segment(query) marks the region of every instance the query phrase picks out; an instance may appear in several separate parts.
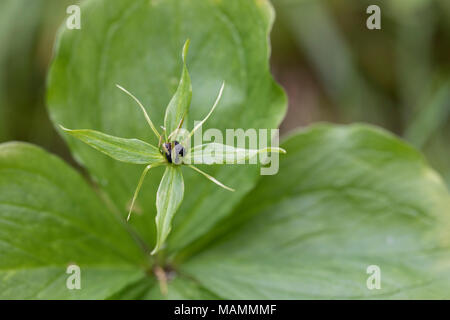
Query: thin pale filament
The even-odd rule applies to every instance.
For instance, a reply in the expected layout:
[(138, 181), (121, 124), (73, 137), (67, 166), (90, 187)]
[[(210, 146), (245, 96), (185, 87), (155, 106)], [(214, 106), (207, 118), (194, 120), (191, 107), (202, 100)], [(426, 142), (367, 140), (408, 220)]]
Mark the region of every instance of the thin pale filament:
[(127, 218), (127, 221), (129, 221), (134, 205), (144, 180), (147, 173), (150, 169), (159, 165), (161, 164), (159, 163), (152, 165), (147, 165), (143, 171), (140, 178), (136, 189), (131, 203)]
[(196, 167), (192, 165), (188, 165), (189, 167), (203, 175), (208, 179), (210, 180), (221, 187), (227, 190), (234, 192), (235, 190), (231, 188), (226, 186), (216, 179), (208, 174), (202, 171)]
[(214, 110), (217, 106), (222, 96), (223, 91), (225, 84), (225, 82), (223, 82), (218, 95), (213, 106), (210, 111), (204, 119), (196, 125), (192, 131), (189, 134), (184, 141), (185, 141), (191, 137), (203, 124), (210, 116)]
[(117, 87), (128, 95), (134, 99), (139, 106), (143, 112), (147, 122), (158, 139), (160, 138), (160, 135), (156, 129), (150, 118), (141, 102), (132, 94), (127, 90), (120, 86), (121, 85), (116, 84)]

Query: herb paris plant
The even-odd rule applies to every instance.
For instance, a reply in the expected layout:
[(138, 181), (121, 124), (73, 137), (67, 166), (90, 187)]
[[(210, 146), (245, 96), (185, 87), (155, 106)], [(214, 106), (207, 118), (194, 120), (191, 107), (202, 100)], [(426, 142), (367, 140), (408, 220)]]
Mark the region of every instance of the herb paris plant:
[[(142, 186), (143, 190), (129, 223), (122, 223), (129, 208), (131, 194), (141, 173), (141, 166), (114, 160), (68, 135), (63, 136), (73, 156), (86, 170), (89, 180), (98, 184), (96, 189), (69, 164), (39, 147), (19, 142), (0, 143), (0, 299), (163, 299), (411, 299), (450, 298), (450, 196), (442, 181), (419, 152), (391, 134), (368, 125), (314, 125), (293, 134), (280, 145), (290, 152), (280, 159), (280, 169), (278, 175), (259, 177), (257, 166), (214, 166), (207, 169), (227, 185), (238, 187), (235, 192), (225, 192), (192, 170), (183, 170), (183, 181), (196, 192), (187, 192), (172, 222), (173, 227), (165, 248), (157, 257), (147, 255), (155, 245), (154, 214), (155, 198), (163, 167), (151, 170)], [(49, 76), (47, 96), (49, 114), (54, 124), (95, 129), (125, 137), (135, 137), (157, 146), (159, 142), (142, 118), (142, 110), (130, 107), (129, 97), (113, 86), (118, 82), (131, 89), (143, 101), (155, 124), (164, 124), (164, 109), (177, 86), (181, 65), (178, 53), (184, 39), (189, 37), (196, 56), (189, 56), (188, 63), (193, 79), (192, 105), (187, 119), (202, 119), (214, 102), (211, 93), (220, 87), (221, 79), (227, 81), (223, 97), (207, 124), (222, 131), (228, 128), (278, 128), (286, 109), (285, 95), (273, 79), (269, 69), (270, 29), (275, 15), (268, 0), (209, 1), (87, 0), (82, 2), (83, 30), (61, 30)], [(81, 290), (67, 290), (67, 265), (74, 263), (81, 268)], [(367, 267), (375, 264), (381, 268), (381, 290), (367, 289)], [(129, 150), (124, 155), (133, 161), (163, 157), (159, 150), (146, 147), (134, 153)], [(171, 273), (167, 283), (167, 297), (162, 296), (156, 266)], [(143, 145), (130, 139), (124, 147)]]
[(271, 147), (260, 149), (250, 149), (236, 148), (218, 143), (208, 143), (193, 147), (189, 150), (185, 149), (186, 144), (192, 136), (205, 122), (211, 115), (221, 99), (225, 84), (223, 83), (212, 108), (203, 120), (196, 124), (192, 131), (184, 135), (180, 134), (180, 130), (189, 111), (192, 94), (192, 89), (190, 77), (186, 64), (186, 58), (189, 46), (189, 39), (184, 44), (182, 53), (183, 69), (177, 90), (167, 106), (164, 119), (163, 135), (159, 133), (141, 102), (131, 93), (120, 85), (115, 85), (121, 90), (131, 97), (140, 107), (149, 126), (155, 135), (159, 142), (157, 147), (137, 139), (126, 139), (113, 136), (97, 131), (88, 129), (71, 130), (60, 125), (61, 129), (96, 149), (119, 161), (135, 164), (146, 164), (134, 193), (129, 210), (127, 220), (129, 220), (136, 200), (145, 178), (150, 169), (164, 165), (166, 168), (157, 192), (156, 202), (157, 214), (155, 219), (157, 234), (156, 244), (151, 254), (157, 253), (163, 246), (165, 241), (171, 230), (171, 222), (183, 199), (184, 191), (184, 182), (180, 166), (185, 165), (199, 173), (226, 190), (235, 191), (190, 163), (195, 159), (197, 164), (211, 164), (210, 157), (204, 154), (204, 150), (214, 151), (214, 163), (224, 164), (231, 157), (236, 164), (264, 153), (272, 152), (285, 153), (283, 149), (276, 147)]

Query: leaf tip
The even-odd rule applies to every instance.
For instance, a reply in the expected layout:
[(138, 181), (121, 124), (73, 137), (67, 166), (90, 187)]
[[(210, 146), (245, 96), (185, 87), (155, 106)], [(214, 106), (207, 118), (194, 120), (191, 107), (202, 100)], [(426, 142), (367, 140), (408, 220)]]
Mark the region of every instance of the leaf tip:
[(157, 246), (155, 246), (155, 247), (150, 254), (151, 255), (153, 256), (154, 255), (159, 251), (159, 247)]
[(219, 99), (220, 99), (222, 95), (225, 85), (225, 81), (223, 81), (219, 91), (219, 97), (218, 95)]
[(60, 124), (57, 125), (61, 128), (60, 129), (66, 132), (68, 132), (73, 131), (69, 129)]
[(182, 56), (183, 62), (185, 62), (187, 56), (190, 43), (190, 39), (188, 38), (185, 42), (183, 47)]

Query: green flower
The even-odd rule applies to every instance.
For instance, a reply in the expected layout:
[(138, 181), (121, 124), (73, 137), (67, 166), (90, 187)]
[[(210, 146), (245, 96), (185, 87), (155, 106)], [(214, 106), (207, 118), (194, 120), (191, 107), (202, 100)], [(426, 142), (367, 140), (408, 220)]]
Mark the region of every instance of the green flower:
[(195, 167), (192, 163), (201, 164), (228, 164), (231, 158), (236, 164), (249, 159), (261, 153), (273, 152), (286, 153), (284, 149), (272, 147), (261, 149), (245, 149), (217, 143), (209, 143), (195, 146), (187, 150), (185, 147), (192, 136), (204, 123), (210, 116), (219, 103), (224, 89), (223, 82), (215, 102), (210, 111), (202, 121), (196, 124), (192, 131), (186, 133), (182, 128), (184, 120), (189, 110), (192, 94), (192, 89), (190, 77), (186, 64), (186, 58), (190, 40), (186, 40), (182, 52), (183, 68), (178, 87), (166, 109), (162, 134), (157, 130), (141, 102), (131, 93), (119, 85), (117, 87), (131, 97), (140, 107), (149, 126), (159, 141), (158, 147), (140, 140), (120, 138), (97, 131), (88, 129), (72, 130), (59, 126), (66, 132), (101, 152), (119, 161), (136, 164), (146, 164), (133, 196), (127, 219), (129, 219), (141, 187), (146, 175), (151, 168), (165, 165), (166, 168), (158, 189), (156, 199), (156, 206), (157, 210), (156, 221), (157, 236), (156, 245), (151, 254), (157, 253), (162, 247), (171, 230), (171, 222), (182, 201), (184, 193), (184, 182), (180, 166), (184, 165), (196, 171), (226, 190), (233, 191), (235, 190), (226, 186), (213, 177)]

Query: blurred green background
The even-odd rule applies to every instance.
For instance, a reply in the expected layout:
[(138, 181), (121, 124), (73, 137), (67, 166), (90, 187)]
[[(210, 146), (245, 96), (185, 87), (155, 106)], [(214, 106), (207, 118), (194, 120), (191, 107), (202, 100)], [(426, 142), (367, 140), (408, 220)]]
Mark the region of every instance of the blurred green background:
[[(337, 0), (272, 0), (277, 16), (272, 33), (272, 54), (271, 63), (274, 76), (286, 90), (289, 100), (288, 113), (281, 127), (282, 133), (314, 122), (325, 121), (341, 123), (366, 122), (381, 126), (404, 138), (423, 151), (431, 165), (438, 170), (450, 186), (450, 0), (397, 0), (393, 1)], [(67, 16), (66, 7), (80, 1), (56, 0), (0, 0), (0, 141), (19, 140), (35, 143), (73, 163), (68, 150), (53, 128), (45, 107), (45, 86), (47, 69), (51, 60), (54, 40), (57, 30)], [(366, 25), (366, 7), (375, 3), (381, 7), (381, 30), (367, 30)]]

